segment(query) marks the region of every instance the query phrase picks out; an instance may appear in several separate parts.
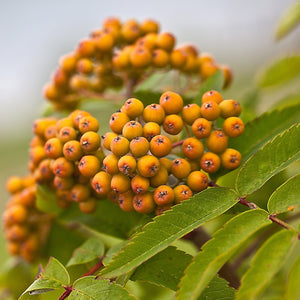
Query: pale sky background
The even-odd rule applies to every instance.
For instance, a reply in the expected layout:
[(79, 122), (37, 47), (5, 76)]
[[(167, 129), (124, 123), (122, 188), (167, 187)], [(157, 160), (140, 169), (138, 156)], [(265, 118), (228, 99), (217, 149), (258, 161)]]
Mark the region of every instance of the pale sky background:
[(123, 21), (129, 18), (135, 18), (141, 21), (149, 17), (158, 20), (161, 24), (162, 31), (169, 31), (176, 35), (178, 43), (192, 42), (200, 49), (206, 52), (211, 52), (219, 62), (231, 64), (235, 74), (235, 85), (244, 84), (251, 81), (256, 70), (262, 65), (283, 54), (295, 52), (300, 49), (300, 33), (299, 28), (279, 43), (275, 43), (274, 38), (275, 27), (281, 15), (293, 1), (289, 0), (197, 0), (175, 1), (165, 0), (137, 1), (133, 0), (115, 1), (44, 0), (0, 0), (0, 38), (1, 42), (0, 59), (0, 101), (1, 105), (0, 114), (0, 135), (8, 139), (15, 139), (19, 133), (26, 136), (31, 136), (31, 125), (34, 119), (39, 116), (43, 104), (42, 87), (48, 80), (57, 63), (60, 56), (72, 50), (80, 40), (89, 34), (91, 30), (100, 26), (103, 20), (108, 16), (119, 16)]

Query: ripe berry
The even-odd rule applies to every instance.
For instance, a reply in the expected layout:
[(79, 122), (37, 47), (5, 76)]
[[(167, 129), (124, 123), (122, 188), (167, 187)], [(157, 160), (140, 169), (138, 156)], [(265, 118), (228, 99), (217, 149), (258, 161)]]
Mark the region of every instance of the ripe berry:
[(121, 157), (118, 162), (118, 168), (120, 172), (126, 175), (131, 175), (135, 172), (137, 163), (136, 164), (136, 160), (133, 156), (129, 155), (125, 155)]
[(219, 70), (219, 66), (215, 63), (213, 62), (203, 62), (205, 63), (201, 64), (200, 73), (202, 78), (205, 79), (209, 78), (210, 77), (214, 74)]
[(145, 47), (139, 46), (138, 46), (134, 48), (130, 54), (130, 63), (136, 68), (143, 68), (149, 66), (152, 60), (152, 56), (150, 51)]
[(155, 136), (160, 134), (161, 132), (161, 128), (158, 123), (152, 122), (148, 122), (144, 124), (143, 130), (143, 134), (145, 138), (149, 141)]
[(233, 77), (232, 71), (230, 67), (227, 65), (221, 65), (219, 66), (222, 71), (223, 71), (224, 77), (224, 84), (223, 88), (225, 89), (226, 88), (231, 84)]
[(111, 117), (109, 123), (110, 127), (112, 130), (114, 132), (118, 134), (122, 133), (122, 130), (125, 124), (130, 121), (128, 115), (122, 112), (115, 112)]
[(81, 57), (88, 57), (92, 56), (95, 52), (96, 49), (94, 41), (90, 39), (85, 39), (81, 41), (80, 42), (76, 50), (76, 54), (77, 54)]
[(157, 135), (151, 139), (150, 144), (150, 150), (153, 155), (157, 157), (162, 157), (167, 155), (171, 152), (172, 148), (172, 144), (169, 138), (163, 135)]
[(218, 104), (219, 104), (223, 101), (223, 97), (222, 96), (218, 91), (214, 90), (210, 90), (203, 94), (202, 99), (202, 103), (208, 102), (209, 101), (213, 101), (217, 103)]
[(143, 194), (138, 194), (134, 196), (133, 201), (133, 206), (134, 208), (137, 212), (147, 214), (152, 212), (153, 210), (154, 212), (155, 206), (156, 206), (153, 198), (153, 194), (151, 192), (147, 192)]
[(134, 193), (130, 190), (127, 191), (127, 192), (119, 194), (118, 201), (120, 208), (124, 211), (129, 212), (134, 211), (133, 205), (133, 201)]
[(182, 97), (178, 94), (170, 91), (166, 91), (168, 92), (163, 93), (160, 98), (159, 103), (163, 108), (165, 111), (165, 112), (167, 115), (172, 114), (177, 114), (182, 111), (183, 105), (183, 101)]
[(218, 104), (214, 101), (207, 101), (203, 103), (200, 110), (201, 112), (201, 116), (206, 119), (210, 121), (213, 121), (217, 119), (220, 115), (220, 109)]
[(86, 116), (90, 116), (90, 113), (87, 112), (82, 110), (76, 110), (72, 112), (69, 116), (72, 120), (75, 128), (78, 129), (79, 127), (79, 123), (82, 118)]
[(158, 187), (158, 186), (167, 184), (168, 178), (168, 174), (169, 176), (167, 169), (163, 166), (161, 165), (158, 172), (152, 177), (150, 177), (150, 183), (151, 187)]
[(187, 56), (185, 52), (181, 49), (176, 49), (172, 51), (170, 57), (171, 62), (171, 66), (175, 68), (176, 69), (180, 69), (185, 65), (187, 60)]
[(71, 140), (75, 140), (77, 136), (77, 132), (76, 131), (73, 127), (67, 126), (61, 128), (57, 136), (59, 140), (63, 143), (65, 143)]
[(121, 111), (124, 113), (126, 113), (129, 117), (133, 119), (139, 116), (143, 113), (144, 108), (144, 104), (139, 100), (135, 98), (129, 98), (122, 107)]
[(112, 153), (116, 155), (117, 156), (122, 156), (129, 152), (129, 140), (122, 136), (116, 136), (111, 142), (110, 148), (111, 148)]
[(101, 143), (101, 139), (97, 132), (92, 131), (88, 131), (81, 136), (80, 140), (80, 144), (82, 148), (85, 152), (91, 152), (96, 151), (99, 147)]
[(204, 147), (201, 141), (200, 142), (197, 138), (191, 137), (186, 139), (185, 139), (182, 145), (182, 152), (185, 157), (189, 159), (194, 160), (198, 159), (203, 155), (204, 151)]
[(67, 142), (66, 142), (63, 147), (63, 154), (67, 160), (76, 161), (79, 160), (83, 155), (83, 151), (80, 142), (76, 140), (72, 140)]
[(169, 52), (172, 51), (173, 48), (175, 44), (175, 38), (172, 34), (168, 32), (166, 32), (159, 34), (157, 37), (157, 42), (156, 40), (157, 47), (165, 50)]
[(183, 127), (183, 122), (182, 118), (179, 115), (173, 114), (166, 116), (163, 122), (163, 129), (168, 133), (174, 135), (178, 134), (181, 131)]
[(166, 67), (169, 63), (169, 54), (165, 51), (161, 49), (157, 49), (153, 51), (152, 56), (152, 64), (156, 67), (161, 68)]
[(122, 130), (122, 135), (129, 140), (131, 140), (135, 138), (135, 137), (142, 136), (143, 134), (143, 128), (141, 124), (139, 122), (135, 121), (128, 121), (124, 126)]
[(240, 118), (236, 117), (230, 117), (226, 119), (225, 120), (223, 124), (223, 129), (224, 131), (229, 137), (234, 138), (239, 136), (243, 133), (244, 129), (244, 124), (242, 120)]
[(97, 199), (91, 197), (86, 200), (87, 201), (81, 202), (79, 202), (78, 205), (81, 212), (88, 214), (94, 213), (96, 211), (97, 205)]
[(102, 52), (107, 52), (111, 50), (113, 48), (114, 44), (114, 38), (112, 34), (104, 32), (99, 33), (94, 39), (95, 45), (98, 50)]
[(41, 176), (41, 182), (45, 182), (50, 181), (52, 180), (54, 176), (52, 170), (51, 166), (53, 161), (52, 159), (45, 159), (41, 161), (38, 167), (38, 170)]
[(143, 21), (140, 26), (140, 29), (144, 34), (149, 33), (157, 33), (159, 30), (159, 25), (156, 21), (149, 19), (147, 19)]
[(159, 160), (154, 156), (150, 155), (145, 155), (139, 159), (137, 165), (137, 169), (141, 176), (147, 177), (151, 177), (155, 175), (159, 170), (160, 166)]
[(148, 140), (144, 137), (136, 137), (130, 141), (130, 146), (129, 144), (130, 151), (134, 157), (140, 157), (146, 155), (150, 148), (150, 146)]
[(67, 73), (70, 73), (74, 71), (75, 70), (78, 58), (77, 58), (76, 54), (72, 53), (70, 54), (68, 54), (61, 57), (59, 61), (59, 65), (62, 70)]
[(52, 138), (55, 138), (56, 136), (56, 124), (52, 124), (50, 125), (45, 129), (44, 136), (46, 140), (48, 140)]
[(64, 117), (66, 118), (59, 119), (56, 123), (56, 129), (58, 133), (63, 127), (73, 127), (74, 125), (71, 117)]
[(216, 153), (222, 153), (227, 148), (228, 144), (228, 138), (224, 133), (222, 130), (216, 130), (212, 132), (206, 140), (206, 145), (209, 151)]
[(207, 152), (202, 156), (200, 161), (200, 165), (203, 170), (208, 173), (214, 173), (218, 171), (220, 167), (221, 163), (220, 157), (216, 154), (211, 152)]
[(186, 185), (182, 185), (184, 184), (180, 185), (179, 185), (174, 188), (174, 195), (175, 197), (174, 202), (177, 204), (183, 201), (188, 199), (193, 196), (193, 193), (191, 189)]
[(151, 104), (147, 106), (146, 106), (143, 112), (143, 120), (146, 122), (154, 122), (161, 125), (165, 117), (165, 112), (161, 105), (157, 104)]
[(220, 104), (219, 106), (221, 110), (221, 117), (223, 118), (234, 117), (232, 116), (238, 117), (241, 113), (241, 108), (240, 103), (232, 99), (227, 99), (229, 100), (223, 100)]
[(83, 59), (79, 59), (77, 63), (77, 70), (79, 73), (86, 74), (91, 74), (93, 71), (93, 64), (91, 60), (87, 58), (81, 58)]
[(195, 120), (192, 125), (192, 131), (195, 137), (199, 139), (207, 138), (210, 134), (211, 130), (211, 124), (207, 119), (203, 118), (199, 118)]
[(113, 154), (108, 154), (103, 160), (103, 166), (104, 171), (112, 175), (115, 174), (117, 174), (119, 171), (118, 165), (119, 157)]
[(88, 185), (80, 184), (76, 184), (72, 187), (71, 192), (71, 197), (74, 202), (81, 202), (86, 201), (89, 197), (91, 193), (90, 187)]
[(97, 173), (96, 173), (92, 179), (91, 181), (91, 185), (97, 194), (101, 195), (105, 195), (109, 193), (111, 189), (111, 175), (105, 172), (101, 171)]
[(222, 165), (225, 169), (232, 170), (236, 168), (240, 165), (241, 161), (241, 156), (240, 152), (236, 150), (231, 148), (227, 148), (222, 154), (221, 157)]
[(107, 149), (107, 150), (111, 150), (110, 146), (111, 142), (114, 138), (118, 136), (116, 133), (112, 132), (108, 132), (103, 136), (102, 137), (102, 141), (103, 147)]
[(166, 204), (168, 205), (158, 206), (156, 207), (155, 211), (155, 215), (158, 216), (162, 214), (166, 211), (171, 209), (172, 207), (172, 205), (170, 204)]
[(135, 20), (127, 20), (129, 21), (125, 22), (121, 28), (121, 33), (122, 37), (127, 43), (131, 43), (135, 41), (140, 35), (140, 28), (138, 24)]
[(6, 210), (5, 223), (13, 224), (16, 223), (22, 223), (26, 221), (28, 216), (28, 212), (26, 208), (23, 205), (15, 203)]
[(129, 190), (131, 186), (130, 182), (130, 178), (122, 173), (118, 173), (118, 174), (113, 175), (111, 179), (111, 189), (118, 193), (123, 193)]
[(54, 175), (61, 177), (69, 177), (73, 174), (74, 170), (74, 166), (72, 162), (63, 157), (59, 157), (53, 162), (52, 169)]
[(192, 125), (195, 120), (201, 117), (201, 111), (200, 106), (194, 103), (191, 104), (189, 104), (183, 107), (182, 112), (182, 117), (183, 121), (189, 125)]
[(97, 132), (99, 129), (99, 123), (97, 119), (92, 116), (86, 116), (82, 118), (81, 119), (78, 126), (79, 131), (83, 134), (89, 131), (92, 131)]
[(74, 186), (75, 182), (73, 177), (63, 177), (55, 176), (53, 180), (53, 185), (57, 188), (55, 189), (62, 190), (66, 190), (70, 189)]
[(204, 172), (200, 171), (192, 171), (187, 178), (187, 184), (191, 189), (191, 190), (195, 192), (199, 192), (207, 188), (208, 184), (208, 178), (206, 174)]
[(188, 175), (191, 171), (191, 168), (189, 163), (186, 159), (180, 158), (176, 158), (178, 159), (173, 160), (171, 171), (171, 172), (176, 178), (181, 179), (182, 179), (188, 176)]
[(20, 191), (24, 188), (22, 178), (18, 176), (11, 176), (6, 182), (6, 187), (7, 191), (11, 194), (14, 194)]
[(150, 185), (150, 183), (149, 179), (140, 175), (136, 175), (136, 176), (132, 178), (131, 183), (131, 189), (132, 189), (134, 193), (138, 194), (142, 194), (146, 192), (148, 189)]
[(62, 154), (63, 145), (59, 138), (50, 138), (45, 144), (44, 148), (46, 153), (48, 157), (56, 159), (54, 158), (56, 158), (60, 157)]
[(159, 205), (164, 205), (169, 204), (173, 202), (175, 197), (174, 192), (172, 188), (166, 185), (162, 185), (158, 187), (157, 187), (154, 192), (153, 194), (153, 198), (156, 204)]
[(79, 162), (78, 167), (79, 170), (82, 175), (89, 178), (93, 177), (96, 173), (100, 170), (101, 164), (98, 158), (92, 155), (84, 155)]

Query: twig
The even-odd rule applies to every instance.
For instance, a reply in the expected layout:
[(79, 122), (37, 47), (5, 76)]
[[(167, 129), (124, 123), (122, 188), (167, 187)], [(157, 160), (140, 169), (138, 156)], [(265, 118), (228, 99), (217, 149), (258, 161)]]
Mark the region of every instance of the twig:
[(273, 215), (269, 215), (269, 219), (273, 222), (285, 228), (286, 229), (290, 230), (294, 230), (294, 228), (290, 226), (290, 225), (285, 222), (281, 220), (276, 217), (276, 214), (271, 214)]
[(239, 199), (239, 203), (248, 207), (251, 209), (255, 209), (258, 208), (256, 204), (252, 202), (247, 201), (246, 198), (247, 197), (240, 197)]

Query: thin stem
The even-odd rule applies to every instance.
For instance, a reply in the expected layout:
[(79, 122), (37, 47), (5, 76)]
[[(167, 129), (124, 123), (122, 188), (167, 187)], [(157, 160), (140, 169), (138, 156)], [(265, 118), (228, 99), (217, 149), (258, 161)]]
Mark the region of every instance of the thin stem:
[(258, 208), (256, 204), (252, 202), (247, 201), (246, 198), (247, 197), (240, 197), (239, 199), (239, 203), (248, 207), (251, 209), (255, 209)]
[(207, 184), (211, 187), (220, 187), (215, 181), (212, 180)]
[(130, 98), (133, 97), (133, 91), (135, 86), (137, 82), (138, 81), (134, 78), (129, 78), (129, 79), (126, 85), (126, 89), (125, 96), (126, 98)]
[(290, 226), (290, 225), (285, 222), (281, 220), (276, 217), (276, 214), (272, 214), (274, 215), (269, 215), (269, 219), (273, 222), (285, 228), (286, 229), (290, 230), (294, 230), (294, 228)]
[(179, 140), (181, 141), (178, 141), (172, 144), (172, 148), (174, 148), (183, 144), (184, 140)]
[(65, 287), (65, 292), (60, 296), (59, 300), (61, 300), (65, 299), (70, 295), (73, 290), (73, 286), (72, 285), (70, 286)]
[(188, 137), (191, 137), (191, 133), (186, 123), (184, 123), (184, 127)]
[(90, 269), (80, 277), (83, 277), (93, 275), (94, 273), (104, 266), (102, 260), (103, 262), (103, 258), (100, 258), (99, 262)]

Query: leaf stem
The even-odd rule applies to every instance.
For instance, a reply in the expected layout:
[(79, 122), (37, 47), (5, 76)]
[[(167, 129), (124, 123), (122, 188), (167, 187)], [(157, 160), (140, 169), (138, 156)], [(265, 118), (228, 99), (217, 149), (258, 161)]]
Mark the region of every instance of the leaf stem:
[(172, 148), (174, 148), (183, 144), (184, 140), (179, 140), (181, 141), (178, 141), (172, 144)]
[(80, 277), (83, 277), (93, 275), (94, 273), (104, 266), (103, 263), (103, 258), (102, 256), (97, 264), (96, 264), (85, 273)]
[(276, 217), (276, 214), (271, 214), (270, 216), (269, 214), (269, 219), (273, 222), (285, 228), (286, 229), (290, 230), (294, 230), (294, 228), (285, 222), (281, 220)]
[(239, 197), (239, 203), (248, 207), (251, 209), (256, 209), (258, 208), (256, 204), (252, 202), (247, 201), (245, 196), (243, 197)]

